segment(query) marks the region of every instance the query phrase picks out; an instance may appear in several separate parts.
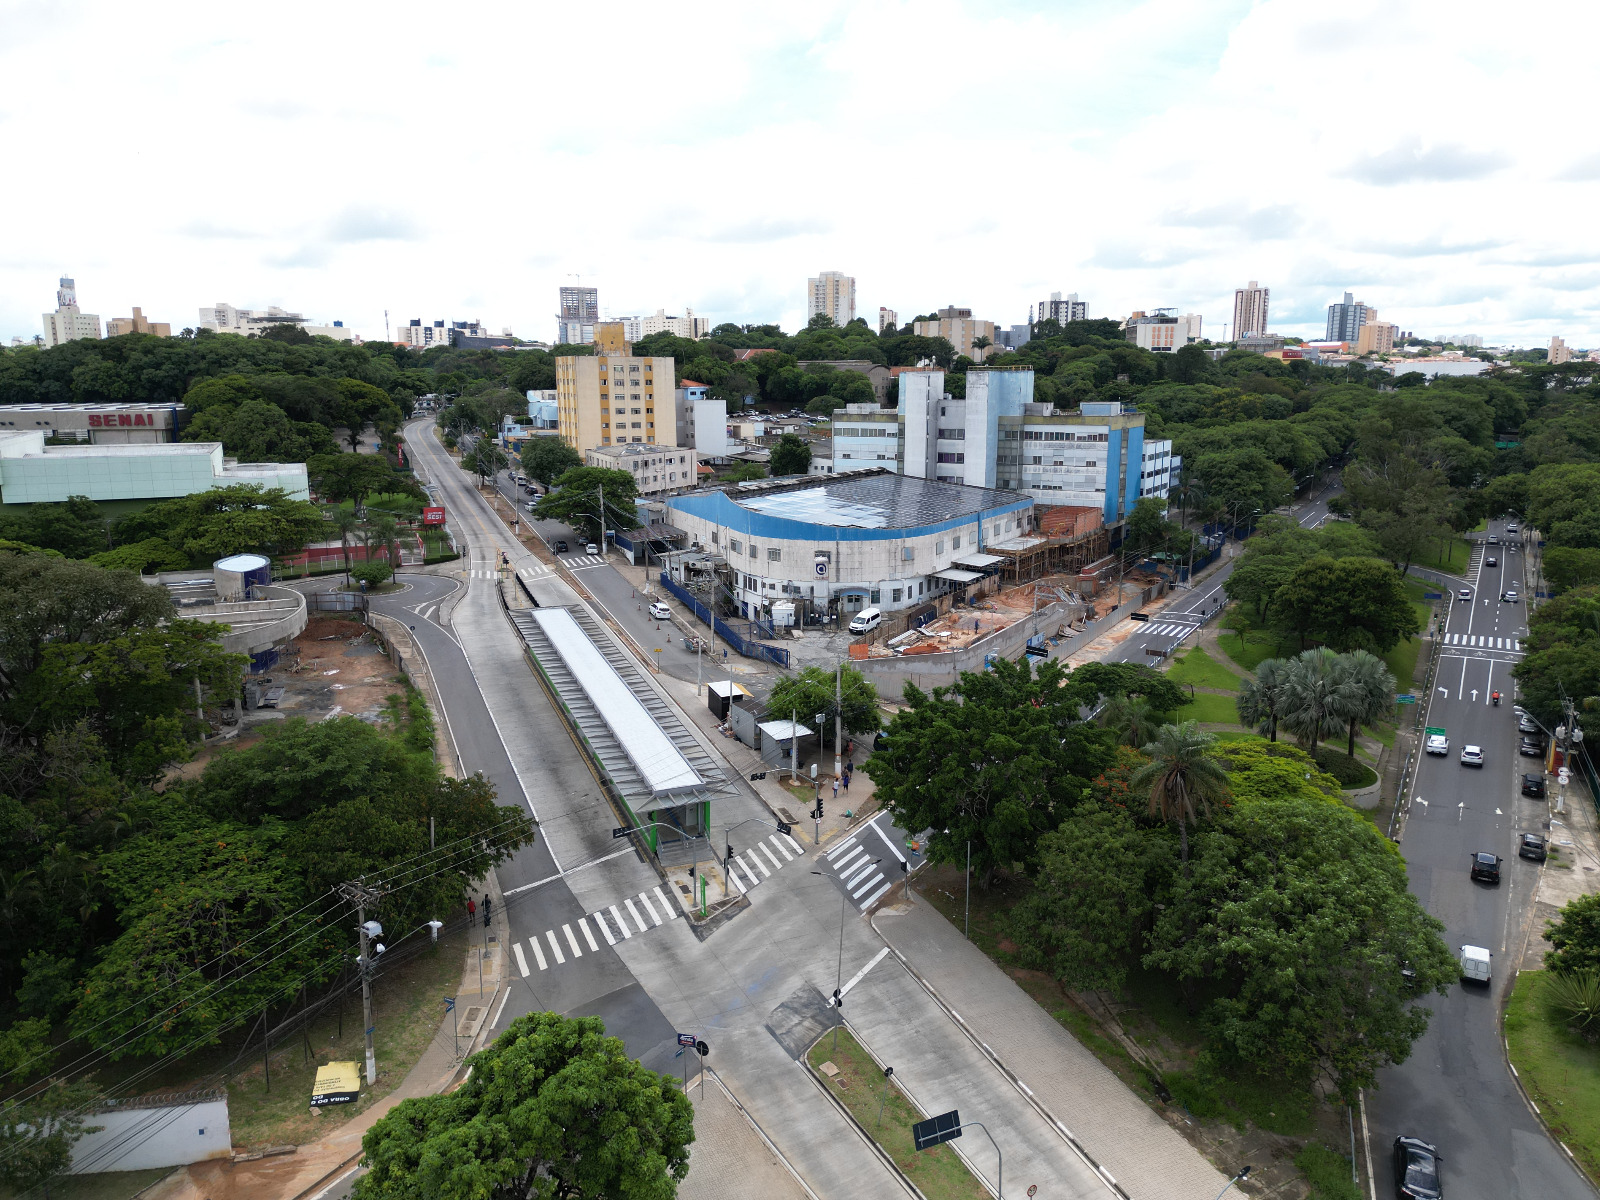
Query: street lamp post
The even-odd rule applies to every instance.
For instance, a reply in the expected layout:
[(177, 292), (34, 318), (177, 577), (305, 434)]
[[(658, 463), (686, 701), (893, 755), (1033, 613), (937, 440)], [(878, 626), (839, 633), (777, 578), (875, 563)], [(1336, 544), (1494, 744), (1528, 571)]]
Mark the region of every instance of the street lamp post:
[[(838, 957), (836, 973), (836, 986), (833, 998), (835, 1007), (842, 1012), (842, 961), (843, 939), (849, 898), (849, 892), (841, 887), (841, 914)], [(835, 1028), (835, 1036), (833, 1042), (833, 1052), (837, 1052), (839, 1024), (842, 1024), (842, 1016)], [(881, 857), (870, 862), (868, 869), (878, 866), (882, 861)], [(814, 875), (825, 876), (825, 871), (813, 870)]]
[(1251, 1165), (1245, 1165), (1235, 1176), (1231, 1178), (1221, 1191), (1218, 1194), (1217, 1200), (1221, 1200), (1221, 1198), (1234, 1184), (1242, 1181), (1248, 1177), (1252, 1169)]

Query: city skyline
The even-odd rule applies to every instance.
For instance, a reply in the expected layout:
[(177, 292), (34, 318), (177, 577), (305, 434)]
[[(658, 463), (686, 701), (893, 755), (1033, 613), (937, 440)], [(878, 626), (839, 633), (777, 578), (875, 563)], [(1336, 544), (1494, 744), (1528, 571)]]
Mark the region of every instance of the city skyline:
[[(57, 276), (76, 277), (99, 313), (141, 310), (181, 330), (197, 307), (223, 295), (255, 310), (277, 304), (381, 338), (383, 312), (455, 314), (544, 341), (554, 336), (549, 297), (576, 276), (601, 290), (610, 313), (685, 312), (738, 323), (804, 324), (801, 281), (832, 265), (858, 280), (857, 313), (893, 308), (903, 322), (957, 298), (1000, 326), (1022, 323), (1038, 297), (1068, 285), (1104, 316), (1163, 306), (1202, 313), (1209, 329), (1227, 325), (1238, 282), (1255, 277), (1272, 288), (1272, 331), (1315, 338), (1344, 290), (1419, 334), (1471, 329), (1488, 343), (1600, 345), (1600, 256), (1584, 219), (1600, 187), (1600, 137), (1580, 126), (1553, 152), (1513, 136), (1549, 112), (1583, 109), (1580, 81), (1542, 68), (1530, 37), (1549, 13), (1494, 14), (1512, 27), (1492, 56), (1444, 39), (1423, 7), (1356, 6), (1325, 22), (1282, 0), (1104, 11), (1090, 5), (978, 7), (946, 0), (924, 6), (827, 4), (758, 19), (730, 5), (692, 35), (662, 12), (626, 6), (628, 38), (658, 46), (678, 65), (668, 84), (646, 72), (608, 87), (589, 135), (547, 122), (509, 165), (458, 132), (466, 102), (526, 125), (587, 85), (583, 62), (554, 59), (531, 87), (503, 67), (532, 40), (582, 36), (580, 15), (505, 12), (503, 34), (486, 45), (467, 24), (419, 38), (405, 21), (376, 29), (358, 14), (331, 12), (317, 42), (219, 10), (202, 26), (158, 27), (116, 7), (30, 11), (0, 52), (0, 127), (30, 148), (33, 173), (72, 185), (13, 189), (3, 202), (14, 236), (0, 259), (0, 342), (35, 335)], [(1061, 194), (1058, 217), (1074, 235), (1035, 247), (1033, 216), (1016, 204), (922, 206), (900, 197), (852, 209), (767, 177), (741, 189), (682, 189), (640, 199), (601, 189), (580, 208), (537, 180), (586, 171), (618, 154), (648, 166), (753, 153), (776, 136), (862, 172), (896, 150), (894, 122), (853, 122), (850, 113), (882, 110), (932, 69), (949, 79), (947, 134), (1029, 174), (1029, 187)], [(30, 122), (31, 96), (68, 94), (91, 112), (133, 107), (182, 134), (156, 146), (112, 143), (90, 159)], [(1200, 134), (1143, 152), (1155, 130), (1242, 128), (1259, 119), (1264, 96), (1284, 144), (1277, 171), (1243, 173)], [(451, 146), (453, 171), (374, 191), (391, 138)], [(665, 86), (676, 90), (698, 120), (665, 132), (608, 116), (634, 109)], [(1048, 101), (1055, 62), (1080, 62), (1087, 108), (1070, 127)], [(1325, 97), (1355, 89), (1386, 115), (1381, 130), (1353, 141)], [(1600, 30), (1600, 13), (1566, 4), (1558, 20), (1572, 38)], [(198, 187), (186, 164), (190, 138), (221, 146)], [(140, 237), (109, 217), (118, 195), (140, 195)], [(292, 148), (296, 172), (263, 172), (264, 152)], [(369, 48), (355, 64), (339, 55), (348, 38)], [(1382, 226), (1345, 219), (1359, 210), (1384, 212)], [(458, 183), (473, 176), (496, 182), (464, 193)]]

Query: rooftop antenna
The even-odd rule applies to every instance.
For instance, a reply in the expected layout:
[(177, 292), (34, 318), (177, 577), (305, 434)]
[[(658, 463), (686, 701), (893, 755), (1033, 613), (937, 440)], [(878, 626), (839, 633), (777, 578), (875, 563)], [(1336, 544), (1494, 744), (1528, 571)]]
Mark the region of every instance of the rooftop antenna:
[(385, 322), (385, 341), (391, 341), (389, 315), (387, 309), (384, 310)]

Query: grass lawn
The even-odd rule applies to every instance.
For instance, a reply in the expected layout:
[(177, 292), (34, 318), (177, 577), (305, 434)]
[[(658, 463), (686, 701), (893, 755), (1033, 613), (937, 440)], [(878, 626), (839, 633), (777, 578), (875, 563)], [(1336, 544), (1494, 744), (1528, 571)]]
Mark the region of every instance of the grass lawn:
[(1541, 970), (1518, 973), (1504, 1020), (1510, 1056), (1524, 1087), (1537, 1103), (1547, 1124), (1571, 1151), (1591, 1177), (1600, 1176), (1600, 1049), (1569, 1029), (1564, 1017), (1550, 1006), (1547, 995), (1550, 973)]
[(1452, 538), (1442, 543), (1436, 542), (1427, 547), (1415, 560), (1417, 565), (1430, 567), (1447, 572), (1460, 575), (1466, 571), (1472, 551), (1472, 543), (1460, 538)]
[(1174, 722), (1193, 720), (1201, 722), (1238, 724), (1238, 714), (1234, 698), (1230, 696), (1198, 693), (1191, 702), (1175, 711)]
[(1226, 691), (1237, 691), (1242, 680), (1210, 656), (1204, 648), (1197, 646), (1175, 660), (1167, 674), (1174, 682), (1218, 689)]
[[(885, 1078), (879, 1066), (847, 1030), (839, 1030), (836, 1051), (832, 1034), (824, 1037), (808, 1054), (808, 1061), (830, 1090), (929, 1200), (981, 1200), (989, 1195), (948, 1142), (922, 1152), (914, 1150), (911, 1126), (925, 1117), (898, 1088)], [(986, 1138), (966, 1145), (975, 1156), (994, 1156)], [(838, 1068), (835, 1075), (821, 1069), (825, 1062)]]
[[(153, 1168), (136, 1171), (99, 1173), (78, 1175), (58, 1176), (48, 1183), (49, 1200), (128, 1200), (166, 1175), (175, 1168)], [(20, 1199), (21, 1194), (8, 1187), (0, 1186), (0, 1200)], [(31, 1197), (44, 1195), (43, 1189), (27, 1193)]]

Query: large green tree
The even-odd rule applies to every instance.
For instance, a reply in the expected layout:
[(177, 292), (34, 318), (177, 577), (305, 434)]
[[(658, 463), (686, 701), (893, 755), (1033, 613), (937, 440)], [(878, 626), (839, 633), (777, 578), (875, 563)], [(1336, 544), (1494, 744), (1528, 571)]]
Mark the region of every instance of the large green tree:
[(1035, 675), (1029, 664), (998, 660), (991, 671), (961, 674), (956, 684), (926, 693), (907, 684), (904, 707), (889, 724), (886, 746), (880, 746), (862, 768), (875, 782), (879, 799), (903, 828), (930, 829), (929, 861), (963, 863), (968, 842), (984, 887), (997, 871), (1030, 861), (1039, 837), (1088, 795), (1088, 781), (1113, 759), (1110, 733), (1080, 720), (1081, 692), (1063, 685), (1064, 675), (1057, 663), (1044, 663)]
[(529, 477), (548, 487), (567, 471), (584, 465), (582, 455), (560, 438), (553, 436), (535, 436), (526, 442), (520, 454), (521, 465)]
[(473, 1056), (467, 1082), (450, 1094), (404, 1100), (365, 1134), (362, 1144), (368, 1171), (354, 1186), (353, 1200), (525, 1200), (529, 1197), (578, 1200), (624, 1197), (634, 1200), (671, 1200), (688, 1171), (689, 1145), (694, 1141), (692, 1104), (669, 1080), (639, 1065), (597, 1017), (567, 1018), (543, 1011), (518, 1018), (485, 1050)]
[(1340, 652), (1356, 649), (1389, 651), (1401, 640), (1419, 631), (1421, 621), (1400, 577), (1383, 562), (1370, 558), (1333, 558), (1320, 555), (1301, 564), (1277, 591), (1275, 611), (1276, 622), (1299, 635), (1303, 646), (1308, 640), (1319, 641)]
[[(590, 539), (599, 539), (604, 528), (632, 529), (639, 525), (635, 507), (638, 489), (632, 472), (598, 467), (574, 467), (563, 473), (551, 490), (539, 498), (533, 515), (540, 519), (556, 519), (584, 532)], [(604, 526), (600, 518), (603, 510)]]
[(772, 450), (769, 464), (773, 476), (803, 475), (808, 472), (812, 457), (810, 445), (803, 439), (793, 433), (787, 433), (781, 436), (778, 443)]
[(823, 728), (819, 732), (824, 746), (834, 745), (834, 716), (841, 715), (844, 732), (857, 735), (876, 731), (882, 726), (875, 687), (855, 668), (843, 666), (839, 681), (842, 704), (835, 704), (835, 673), (816, 667), (808, 667), (775, 683), (765, 707), (776, 718), (785, 718), (793, 712), (801, 724), (812, 726), (818, 713), (824, 714)]
[(115, 530), (120, 538), (134, 542), (150, 536), (161, 537), (192, 557), (208, 561), (243, 552), (253, 552), (273, 557), (294, 553), (325, 535), (325, 524), (321, 511), (311, 502), (294, 499), (282, 488), (264, 488), (255, 484), (236, 484), (159, 502), (120, 520)]

